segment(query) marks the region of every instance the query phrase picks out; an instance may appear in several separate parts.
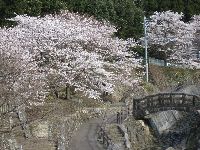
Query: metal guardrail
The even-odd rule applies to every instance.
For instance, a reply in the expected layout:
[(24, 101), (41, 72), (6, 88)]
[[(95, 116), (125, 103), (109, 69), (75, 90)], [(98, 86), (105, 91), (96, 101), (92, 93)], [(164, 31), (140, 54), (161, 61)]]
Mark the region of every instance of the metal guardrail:
[(132, 115), (132, 108), (131, 110), (130, 105), (123, 105), (125, 109), (123, 109), (119, 112), (117, 112), (117, 114), (111, 117), (106, 120), (105, 121), (105, 122), (100, 125), (99, 124), (97, 135), (98, 133), (98, 141), (105, 146), (103, 147), (109, 150), (121, 150), (119, 146), (115, 144), (112, 140), (108, 135), (105, 130), (106, 123), (107, 124), (116, 123), (120, 125), (121, 124), (122, 124), (125, 119), (130, 115)]
[(108, 135), (104, 129), (102, 129), (104, 128), (99, 126), (98, 136), (98, 140), (102, 145), (103, 143), (104, 148), (108, 149), (109, 150), (121, 150), (120, 147), (117, 146)]
[(166, 66), (166, 64), (164, 60), (154, 58), (150, 57), (149, 58), (149, 62), (150, 64), (154, 64), (160, 66)]
[[(176, 68), (186, 68), (184, 69), (188, 68), (192, 68), (197, 67), (197, 66), (190, 64), (176, 63), (175, 63), (168, 61), (165, 62), (165, 61), (161, 59), (157, 59), (152, 57), (149, 57), (149, 64), (152, 64), (160, 66), (164, 66)], [(198, 64), (199, 62), (199, 60), (194, 60), (193, 59), (194, 63)], [(200, 66), (199, 64), (198, 67)]]

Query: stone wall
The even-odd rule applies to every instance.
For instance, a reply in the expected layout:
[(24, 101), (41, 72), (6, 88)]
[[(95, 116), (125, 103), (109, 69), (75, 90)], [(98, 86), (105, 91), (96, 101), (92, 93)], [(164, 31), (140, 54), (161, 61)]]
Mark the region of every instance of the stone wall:
[(33, 137), (38, 138), (48, 139), (50, 141), (55, 143), (55, 145), (63, 147), (62, 150), (66, 149), (67, 150), (69, 146), (70, 141), (75, 132), (78, 130), (82, 123), (83, 123), (89, 119), (92, 118), (97, 117), (101, 115), (105, 112), (105, 109), (103, 108), (95, 108), (97, 109), (91, 108), (83, 108), (83, 109), (73, 114), (60, 117), (54, 117), (48, 120), (38, 120), (31, 124), (31, 130)]

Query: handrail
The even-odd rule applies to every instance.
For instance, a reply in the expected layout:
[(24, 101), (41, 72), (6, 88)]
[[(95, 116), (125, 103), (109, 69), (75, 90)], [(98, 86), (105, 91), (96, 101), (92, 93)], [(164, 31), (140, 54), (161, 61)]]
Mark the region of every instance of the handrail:
[(115, 144), (112, 140), (108, 135), (105, 129), (106, 124), (117, 123), (118, 125), (122, 124), (125, 119), (126, 119), (128, 115), (133, 115), (130, 112), (130, 107), (128, 107), (130, 106), (126, 107), (126, 109), (122, 111), (117, 113), (117, 114), (112, 116), (106, 120), (102, 124), (98, 126), (98, 133), (97, 131), (98, 136), (98, 140), (101, 141), (105, 148), (111, 150), (121, 150), (119, 146)]
[(135, 118), (139, 117), (137, 115), (144, 118), (146, 111), (150, 111), (150, 113), (155, 112), (167, 110), (171, 110), (190, 111), (195, 111), (199, 109), (200, 109), (200, 96), (198, 95), (193, 94), (181, 93), (171, 92), (173, 93), (160, 93), (151, 95), (141, 98), (133, 99), (133, 114), (135, 117)]
[(172, 92), (168, 93), (159, 93), (150, 95), (140, 98), (134, 98), (134, 100), (143, 100), (148, 98), (149, 97), (154, 97), (162, 95), (184, 95), (191, 96), (195, 96), (200, 98), (200, 96), (199, 95), (191, 94), (184, 93), (176, 92)]
[(99, 128), (98, 136), (98, 140), (100, 140), (106, 149), (115, 150), (120, 150), (119, 146), (118, 148), (117, 146), (108, 135), (105, 130), (104, 128), (103, 130), (103, 128), (99, 126), (98, 128)]

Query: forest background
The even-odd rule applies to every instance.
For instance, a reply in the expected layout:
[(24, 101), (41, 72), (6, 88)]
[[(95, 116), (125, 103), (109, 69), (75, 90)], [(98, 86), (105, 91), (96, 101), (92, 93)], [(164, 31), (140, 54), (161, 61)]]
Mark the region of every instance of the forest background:
[(143, 34), (143, 24), (142, 26), (144, 12), (146, 16), (152, 15), (156, 11), (160, 12), (164, 11), (171, 10), (178, 13), (183, 12), (184, 16), (183, 20), (186, 22), (190, 21), (191, 17), (195, 14), (200, 14), (200, 0), (164, 0), (166, 1), (160, 0), (0, 0), (0, 26), (8, 26), (13, 25), (13, 22), (6, 20), (7, 19), (19, 15), (26, 14), (30, 16), (43, 16), (46, 14), (54, 14), (58, 13), (63, 9), (67, 9), (73, 12), (78, 12), (84, 14), (92, 15), (96, 17), (96, 18), (100, 20), (102, 19), (107, 20), (116, 26), (117, 26), (118, 30), (115, 36), (125, 39), (130, 38), (139, 39)]

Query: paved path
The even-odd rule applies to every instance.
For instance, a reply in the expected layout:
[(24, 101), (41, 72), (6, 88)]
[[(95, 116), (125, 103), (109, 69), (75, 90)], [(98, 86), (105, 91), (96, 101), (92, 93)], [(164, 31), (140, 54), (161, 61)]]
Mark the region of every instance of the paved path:
[(104, 150), (100, 144), (99, 145), (96, 139), (97, 139), (97, 134), (96, 136), (97, 130), (98, 125), (102, 122), (102, 119), (96, 118), (98, 119), (93, 119), (86, 123), (82, 125), (78, 131), (76, 133), (72, 139), (71, 146), (70, 145), (70, 150)]
[[(82, 125), (80, 128), (72, 138), (72, 141), (70, 145), (70, 150), (105, 150), (97, 141), (97, 134), (98, 126), (102, 124), (103, 120), (103, 118), (94, 118), (96, 119), (92, 119), (88, 122)], [(106, 121), (107, 123), (111, 123), (116, 122), (116, 115), (111, 115), (106, 116)]]

